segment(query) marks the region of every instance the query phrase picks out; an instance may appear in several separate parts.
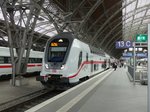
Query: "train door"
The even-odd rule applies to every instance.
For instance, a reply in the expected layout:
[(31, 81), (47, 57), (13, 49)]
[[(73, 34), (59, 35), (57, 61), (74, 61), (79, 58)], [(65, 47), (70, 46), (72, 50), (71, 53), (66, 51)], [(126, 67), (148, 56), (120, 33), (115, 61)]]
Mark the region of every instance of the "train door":
[(94, 64), (93, 66), (93, 60), (91, 60), (91, 72), (93, 72), (93, 68)]
[(78, 70), (82, 62), (82, 50), (79, 55), (78, 66)]
[(111, 62), (109, 58), (108, 67), (109, 68), (110, 68)]

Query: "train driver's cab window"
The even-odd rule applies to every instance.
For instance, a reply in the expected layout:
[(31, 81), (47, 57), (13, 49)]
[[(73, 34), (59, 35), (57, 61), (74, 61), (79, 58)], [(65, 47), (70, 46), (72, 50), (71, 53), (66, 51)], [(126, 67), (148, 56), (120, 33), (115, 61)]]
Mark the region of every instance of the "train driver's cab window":
[(78, 67), (79, 68), (82, 62), (82, 50), (79, 54)]
[(56, 40), (53, 40), (50, 44), (48, 55), (48, 61), (51, 62), (63, 62), (64, 59), (69, 45), (69, 40), (67, 39), (60, 39), (62, 40), (58, 39), (54, 39)]

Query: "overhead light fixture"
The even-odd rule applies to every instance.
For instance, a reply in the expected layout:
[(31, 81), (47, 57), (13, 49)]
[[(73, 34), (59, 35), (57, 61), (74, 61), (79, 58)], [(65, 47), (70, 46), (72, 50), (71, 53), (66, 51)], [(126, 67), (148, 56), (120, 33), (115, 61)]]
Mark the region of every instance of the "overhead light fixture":
[(142, 51), (144, 49), (142, 48), (138, 48), (139, 51)]
[(127, 49), (125, 49), (124, 52), (125, 54), (127, 51)]
[(133, 51), (133, 48), (129, 48), (129, 51)]
[(143, 52), (147, 52), (146, 48), (145, 50), (144, 48)]
[(135, 52), (136, 51), (139, 49), (135, 48)]

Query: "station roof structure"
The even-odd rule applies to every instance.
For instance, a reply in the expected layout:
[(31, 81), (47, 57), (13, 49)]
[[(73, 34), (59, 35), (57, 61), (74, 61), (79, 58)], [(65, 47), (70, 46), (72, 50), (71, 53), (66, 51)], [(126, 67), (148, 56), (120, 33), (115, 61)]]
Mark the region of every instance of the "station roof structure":
[[(21, 29), (24, 29), (25, 27), (24, 21), (27, 21), (28, 15), (30, 10), (29, 5), (36, 5), (34, 6), (41, 9), (39, 17), (33, 16), (38, 19), (35, 27), (34, 32), (33, 44), (32, 46), (40, 50), (45, 47), (46, 40), (61, 32), (73, 32), (79, 36), (77, 38), (91, 45), (103, 50), (110, 55), (114, 57), (118, 58), (122, 55), (123, 49), (115, 49), (115, 41), (126, 40), (134, 40), (136, 34), (146, 34), (147, 32), (148, 23), (150, 22), (150, 0), (37, 0), (40, 1), (44, 1), (44, 4), (41, 6), (36, 4), (35, 0), (11, 0), (10, 4), (6, 8), (11, 10), (10, 5), (11, 7), (14, 1), (17, 8), (15, 8), (14, 20), (17, 26), (18, 21), (22, 21)], [(2, 10), (0, 10), (0, 46), (8, 46), (7, 31), (6, 32), (5, 20), (3, 16)], [(25, 12), (22, 17), (20, 12), (21, 10)], [(4, 0), (2, 0), (0, 4), (2, 5)], [(8, 22), (12, 20), (8, 20)]]

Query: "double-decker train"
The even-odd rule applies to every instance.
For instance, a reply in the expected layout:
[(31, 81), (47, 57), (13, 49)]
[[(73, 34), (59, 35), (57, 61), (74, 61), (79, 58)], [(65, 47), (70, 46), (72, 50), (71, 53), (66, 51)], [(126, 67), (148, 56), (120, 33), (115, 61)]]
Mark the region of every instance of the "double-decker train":
[[(5, 75), (5, 76), (8, 75), (12, 74), (12, 68), (10, 55), (9, 48), (5, 47), (0, 47), (0, 75), (1, 77)], [(27, 73), (38, 72), (40, 72), (42, 68), (42, 62), (43, 52), (37, 51), (33, 51), (31, 50), (28, 63), (27, 68)], [(15, 52), (15, 49), (14, 50)], [(16, 54), (15, 55), (16, 57)]]
[(66, 33), (68, 32), (59, 34), (52, 38), (50, 38), (47, 42), (42, 63), (42, 70), (40, 74), (41, 75), (36, 78), (38, 80), (36, 81), (41, 81), (42, 84), (49, 87), (50, 86), (61, 86), (73, 84), (77, 83), (83, 79), (86, 79), (100, 72), (101, 72), (110, 67), (110, 59), (108, 55), (107, 57), (103, 51), (96, 48), (92, 47), (85, 43), (77, 39), (75, 35), (71, 33)]

